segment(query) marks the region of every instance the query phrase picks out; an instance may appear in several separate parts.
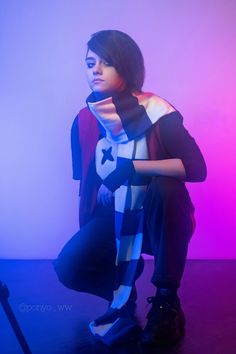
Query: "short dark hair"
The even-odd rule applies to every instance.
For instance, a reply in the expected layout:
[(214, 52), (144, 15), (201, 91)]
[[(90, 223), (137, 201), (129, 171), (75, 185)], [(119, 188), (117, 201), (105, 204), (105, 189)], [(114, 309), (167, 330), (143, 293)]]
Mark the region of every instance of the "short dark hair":
[(105, 60), (114, 67), (124, 80), (126, 84), (126, 88), (131, 91), (141, 91), (143, 85), (145, 74), (144, 60), (142, 53), (140, 49), (136, 43), (130, 36), (123, 32), (116, 30), (103, 30), (93, 34), (87, 44), (89, 49), (95, 53), (100, 57)]

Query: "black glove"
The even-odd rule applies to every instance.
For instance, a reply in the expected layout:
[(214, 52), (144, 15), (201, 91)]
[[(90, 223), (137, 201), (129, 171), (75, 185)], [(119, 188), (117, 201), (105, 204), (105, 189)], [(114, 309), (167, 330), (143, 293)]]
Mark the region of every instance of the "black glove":
[(117, 165), (116, 169), (107, 176), (103, 182), (103, 183), (109, 190), (113, 192), (123, 184), (127, 179), (130, 183), (130, 181), (133, 176), (135, 172), (135, 169), (132, 160), (125, 158), (118, 158), (117, 161)]

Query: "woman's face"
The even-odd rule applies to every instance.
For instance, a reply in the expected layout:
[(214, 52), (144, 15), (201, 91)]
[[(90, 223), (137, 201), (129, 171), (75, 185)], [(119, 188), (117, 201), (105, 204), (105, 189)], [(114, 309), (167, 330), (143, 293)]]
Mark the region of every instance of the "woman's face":
[(125, 83), (122, 77), (118, 73), (114, 67), (101, 58), (95, 53), (90, 50), (89, 49), (86, 57), (87, 75), (88, 84), (92, 91), (102, 93), (114, 93), (123, 90), (125, 87)]

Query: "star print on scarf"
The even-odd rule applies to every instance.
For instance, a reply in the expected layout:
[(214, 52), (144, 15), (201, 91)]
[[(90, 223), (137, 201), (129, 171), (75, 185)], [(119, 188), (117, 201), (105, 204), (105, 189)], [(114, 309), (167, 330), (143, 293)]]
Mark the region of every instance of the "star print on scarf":
[(101, 162), (102, 165), (105, 165), (103, 164), (107, 161), (105, 160), (114, 161), (114, 159), (111, 153), (112, 151), (112, 147), (108, 148), (106, 151), (106, 149), (102, 149), (103, 155)]

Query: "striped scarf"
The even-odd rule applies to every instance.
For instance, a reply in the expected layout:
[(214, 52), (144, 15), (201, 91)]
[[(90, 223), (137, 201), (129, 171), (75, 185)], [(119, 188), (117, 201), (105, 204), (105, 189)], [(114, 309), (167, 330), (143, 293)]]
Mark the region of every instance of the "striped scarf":
[(145, 160), (149, 159), (145, 134), (161, 117), (175, 110), (171, 105), (161, 98), (151, 93), (136, 93), (122, 92), (116, 95), (97, 101), (92, 93), (87, 100), (87, 105), (105, 131), (105, 136), (98, 141), (96, 148), (96, 170), (104, 185), (114, 193), (115, 201), (115, 231), (117, 255), (116, 260), (116, 272), (115, 287), (113, 293), (113, 300), (109, 308), (104, 315), (90, 323), (90, 330), (95, 336), (107, 345), (118, 343), (137, 335), (139, 328), (129, 315), (126, 305), (135, 281), (135, 275), (142, 248), (143, 230), (143, 202), (149, 178), (136, 174), (133, 165), (132, 160)]

